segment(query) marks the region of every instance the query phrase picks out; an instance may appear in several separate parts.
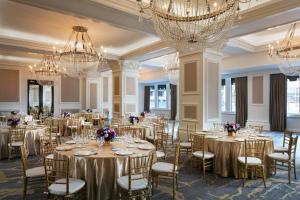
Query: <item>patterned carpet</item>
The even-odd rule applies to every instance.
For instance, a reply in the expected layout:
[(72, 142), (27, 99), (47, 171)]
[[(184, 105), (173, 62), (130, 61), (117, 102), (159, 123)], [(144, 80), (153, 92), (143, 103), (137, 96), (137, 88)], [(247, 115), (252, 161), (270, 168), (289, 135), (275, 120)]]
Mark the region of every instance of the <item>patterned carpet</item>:
[[(267, 188), (264, 188), (261, 179), (247, 181), (244, 188), (242, 186), (242, 181), (234, 178), (224, 178), (209, 172), (203, 181), (201, 171), (197, 168), (192, 168), (190, 160), (185, 160), (180, 170), (179, 177), (179, 186), (176, 199), (181, 200), (187, 199), (194, 200), (211, 200), (224, 199), (228, 200), (251, 199), (282, 200), (286, 199), (291, 200), (300, 200), (300, 181), (292, 179), (292, 184), (287, 184), (287, 172), (280, 172), (267, 179)], [(17, 158), (11, 161), (5, 160), (0, 160), (0, 200), (17, 200), (22, 199), (22, 190), (23, 186), (21, 161)], [(159, 187), (154, 190), (153, 200), (172, 199), (172, 179), (159, 179)], [(43, 185), (29, 187), (27, 199), (34, 200), (47, 199), (43, 193), (44, 189)], [(30, 166), (37, 166), (41, 164), (39, 160), (33, 157), (29, 157)], [(274, 136), (275, 144), (280, 143), (282, 140), (278, 134), (270, 133)], [(300, 177), (300, 163), (298, 163), (297, 176)], [(298, 147), (298, 155), (300, 153)]]

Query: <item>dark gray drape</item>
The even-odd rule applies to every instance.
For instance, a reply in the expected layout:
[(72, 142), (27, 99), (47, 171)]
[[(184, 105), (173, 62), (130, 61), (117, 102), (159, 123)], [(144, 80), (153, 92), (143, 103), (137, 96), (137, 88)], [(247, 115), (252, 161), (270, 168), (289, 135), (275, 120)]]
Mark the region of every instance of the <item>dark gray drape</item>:
[(247, 81), (247, 77), (237, 77), (239, 78), (235, 78), (236, 96), (236, 123), (240, 124), (241, 127), (245, 127), (248, 115), (248, 92)]
[(149, 112), (150, 112), (150, 86), (145, 86), (144, 89), (144, 111)]
[(284, 131), (286, 127), (286, 115), (287, 109), (286, 111), (287, 101), (287, 79), (285, 75), (283, 74), (271, 74), (270, 81), (270, 102), (269, 115), (271, 130), (274, 131)]
[(177, 112), (177, 87), (176, 85), (170, 84), (171, 96), (170, 94), (171, 98), (171, 120), (175, 120)]

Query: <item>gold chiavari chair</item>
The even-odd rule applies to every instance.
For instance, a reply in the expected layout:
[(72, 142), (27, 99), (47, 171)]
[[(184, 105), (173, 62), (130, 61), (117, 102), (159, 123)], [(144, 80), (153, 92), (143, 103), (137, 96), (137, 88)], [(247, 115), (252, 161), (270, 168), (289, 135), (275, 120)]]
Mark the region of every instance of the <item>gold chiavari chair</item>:
[(178, 127), (177, 134), (177, 140), (179, 141), (180, 149), (180, 154), (184, 152), (188, 153), (191, 152), (192, 144), (192, 139), (190, 133), (187, 128), (187, 125), (186, 127), (181, 125), (181, 123)]
[(177, 182), (178, 177), (179, 159), (180, 148), (179, 144), (177, 144), (175, 145), (174, 154), (174, 159), (173, 163), (160, 162), (156, 162), (156, 163), (152, 165), (152, 171), (153, 183), (153, 185), (155, 180), (156, 184), (157, 186), (158, 184), (158, 177), (171, 177), (173, 180), (173, 199), (175, 199), (176, 195), (176, 189), (178, 186), (178, 180)]
[(124, 200), (133, 199), (141, 199), (145, 198), (149, 200), (151, 199), (152, 191), (151, 186), (151, 179), (150, 175), (151, 171), (153, 157), (153, 153), (152, 151), (149, 155), (137, 156), (132, 156), (128, 157), (128, 168), (127, 175), (125, 176), (121, 176), (117, 181), (118, 191), (118, 195), (119, 199), (126, 199)]
[(54, 147), (52, 138), (51, 129), (52, 128), (49, 127), (45, 128), (45, 132), (40, 137), (40, 154), (42, 157), (46, 157), (50, 159), (54, 159), (53, 158)]
[(237, 161), (238, 167), (239, 177), (242, 173), (243, 179), (243, 187), (248, 176), (248, 172), (249, 168), (252, 172), (255, 172), (255, 177), (257, 177), (257, 172), (262, 179), (264, 184), (264, 187), (266, 187), (266, 179), (264, 163), (265, 151), (266, 140), (245, 140), (244, 143), (244, 155), (239, 157), (238, 157)]
[(249, 128), (252, 129), (253, 129), (260, 134), (263, 132), (263, 126), (261, 125), (249, 125)]
[(289, 142), (291, 137), (292, 137), (293, 133), (291, 131), (285, 130), (284, 132), (283, 141), (283, 145), (280, 147), (276, 147), (274, 150), (274, 152), (283, 153), (288, 153)]
[(9, 149), (9, 159), (11, 159), (13, 155), (13, 153), (14, 153), (18, 154), (16, 153), (20, 152), (20, 147), (24, 145), (24, 140), (26, 129), (22, 127), (18, 127), (14, 128), (10, 128), (9, 131), (9, 141), (8, 145)]
[(75, 133), (79, 133), (80, 126), (80, 122), (78, 118), (70, 118), (69, 120), (68, 118), (67, 125), (67, 130), (70, 130), (71, 135)]
[(161, 134), (160, 139), (155, 141), (157, 142), (155, 143), (158, 143), (154, 146), (156, 146), (156, 155), (157, 159), (162, 159), (160, 158), (166, 159), (168, 147), (168, 135), (166, 134)]
[(134, 134), (135, 129), (132, 128), (131, 125), (118, 125), (117, 131), (118, 129), (118, 135), (125, 135), (130, 134), (132, 137), (135, 133)]
[(163, 125), (161, 124), (154, 123), (153, 126), (153, 132), (152, 134), (147, 136), (146, 139), (150, 142), (154, 144), (156, 148), (162, 144), (162, 135), (164, 134), (163, 129)]
[(23, 178), (24, 182), (23, 189), (23, 199), (26, 199), (27, 191), (27, 187), (29, 183), (35, 184), (34, 183), (40, 184), (41, 183), (43, 178), (45, 178), (45, 171), (44, 166), (36, 167), (32, 168), (28, 168), (28, 164), (26, 151), (24, 146), (23, 145), (19, 148), (21, 148), (21, 158), (23, 170)]
[(54, 157), (53, 159), (44, 158), (44, 165), (46, 178), (48, 199), (54, 197), (56, 197), (54, 199), (58, 198), (69, 199), (85, 199), (85, 181), (84, 181), (80, 179), (70, 178), (69, 171), (69, 160), (67, 159), (58, 159)]
[(276, 175), (277, 168), (281, 169), (282, 170), (287, 170), (288, 172), (288, 177), (289, 185), (291, 182), (291, 170), (294, 169), (294, 177), (296, 180), (296, 160), (295, 162), (297, 146), (298, 136), (293, 137), (291, 136), (289, 140), (288, 148), (288, 152), (280, 153), (273, 153), (268, 155), (268, 156), (271, 160), (273, 163), (272, 169), (273, 167)]
[(205, 173), (207, 168), (209, 168), (213, 167), (214, 158), (214, 154), (205, 150), (205, 135), (201, 134), (193, 134), (192, 137), (192, 158), (193, 162), (198, 161), (200, 162), (200, 165), (202, 169), (203, 174), (203, 178), (205, 177)]

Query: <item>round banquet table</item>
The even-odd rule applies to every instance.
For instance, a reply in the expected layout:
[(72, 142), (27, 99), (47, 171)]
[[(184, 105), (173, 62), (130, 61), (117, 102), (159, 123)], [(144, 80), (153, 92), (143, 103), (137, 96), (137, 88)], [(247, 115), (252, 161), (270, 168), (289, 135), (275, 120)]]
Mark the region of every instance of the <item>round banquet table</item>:
[[(90, 140), (88, 143), (83, 145), (83, 149), (79, 144), (68, 145), (68, 146), (72, 146), (72, 150), (66, 151), (56, 151), (55, 155), (58, 159), (69, 158), (70, 173), (70, 177), (81, 179), (86, 181), (86, 199), (91, 200), (108, 200), (117, 199), (117, 179), (122, 176), (127, 174), (128, 166), (128, 161), (127, 156), (122, 156), (116, 155), (112, 148), (117, 148), (126, 150), (134, 152), (134, 156), (150, 154), (151, 150), (142, 150), (137, 147), (135, 148), (127, 148), (126, 144), (117, 141), (113, 142), (109, 145), (103, 145), (100, 151), (99, 146), (95, 140)], [(80, 149), (96, 151), (97, 153), (96, 155), (86, 156), (75, 156), (74, 153)], [(151, 145), (151, 147), (155, 148), (152, 144), (145, 141), (144, 145)], [(154, 160), (156, 160), (155, 153), (154, 155)], [(60, 146), (66, 145), (64, 144)]]
[[(39, 145), (40, 136), (45, 133), (45, 126), (41, 125), (37, 125), (35, 126), (25, 126), (26, 130), (24, 140), (25, 145), (28, 155), (38, 155), (40, 146)], [(0, 129), (0, 159), (8, 158), (8, 153), (9, 133), (9, 127), (3, 127), (1, 128)]]
[[(215, 133), (213, 134), (207, 134), (206, 139), (205, 147), (209, 152), (214, 153), (215, 157), (214, 158), (214, 173), (220, 175), (224, 177), (233, 177), (238, 178), (237, 158), (244, 155), (244, 139), (250, 139), (254, 140), (262, 139), (266, 140), (265, 153), (264, 163), (267, 176), (271, 173), (270, 170), (270, 166), (269, 159), (267, 159), (267, 154), (273, 153), (274, 149), (274, 143), (272, 137), (262, 137), (258, 136), (249, 138), (248, 136), (241, 136), (233, 137), (227, 136), (227, 133)], [(204, 132), (198, 132), (202, 134)], [(217, 136), (219, 138), (213, 138)]]

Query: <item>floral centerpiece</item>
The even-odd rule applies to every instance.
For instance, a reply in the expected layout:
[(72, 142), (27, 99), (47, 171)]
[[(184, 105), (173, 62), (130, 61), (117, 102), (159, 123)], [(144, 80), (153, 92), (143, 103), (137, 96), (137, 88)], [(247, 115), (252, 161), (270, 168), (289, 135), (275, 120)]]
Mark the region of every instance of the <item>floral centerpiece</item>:
[(228, 136), (235, 136), (236, 132), (240, 129), (240, 125), (237, 123), (232, 123), (226, 122), (228, 123), (224, 124), (224, 130), (227, 130), (228, 134)]
[(143, 117), (145, 117), (146, 113), (145, 111), (141, 112), (140, 116), (141, 115)]
[(92, 109), (89, 108), (85, 111), (88, 113), (92, 113), (93, 112)]
[(107, 144), (108, 144), (112, 141), (113, 141), (116, 136), (116, 132), (112, 129), (111, 129), (108, 127), (104, 127), (104, 128), (97, 130), (97, 133), (96, 138), (99, 139), (103, 138), (106, 143)]
[(63, 116), (64, 118), (71, 117), (71, 113), (69, 112), (63, 112)]
[(135, 116), (130, 116), (129, 118), (129, 122), (132, 124), (134, 124), (134, 122), (139, 123), (139, 117)]
[(8, 118), (7, 123), (8, 126), (15, 127), (20, 123), (20, 118), (18, 117), (16, 112), (11, 112), (11, 116)]

